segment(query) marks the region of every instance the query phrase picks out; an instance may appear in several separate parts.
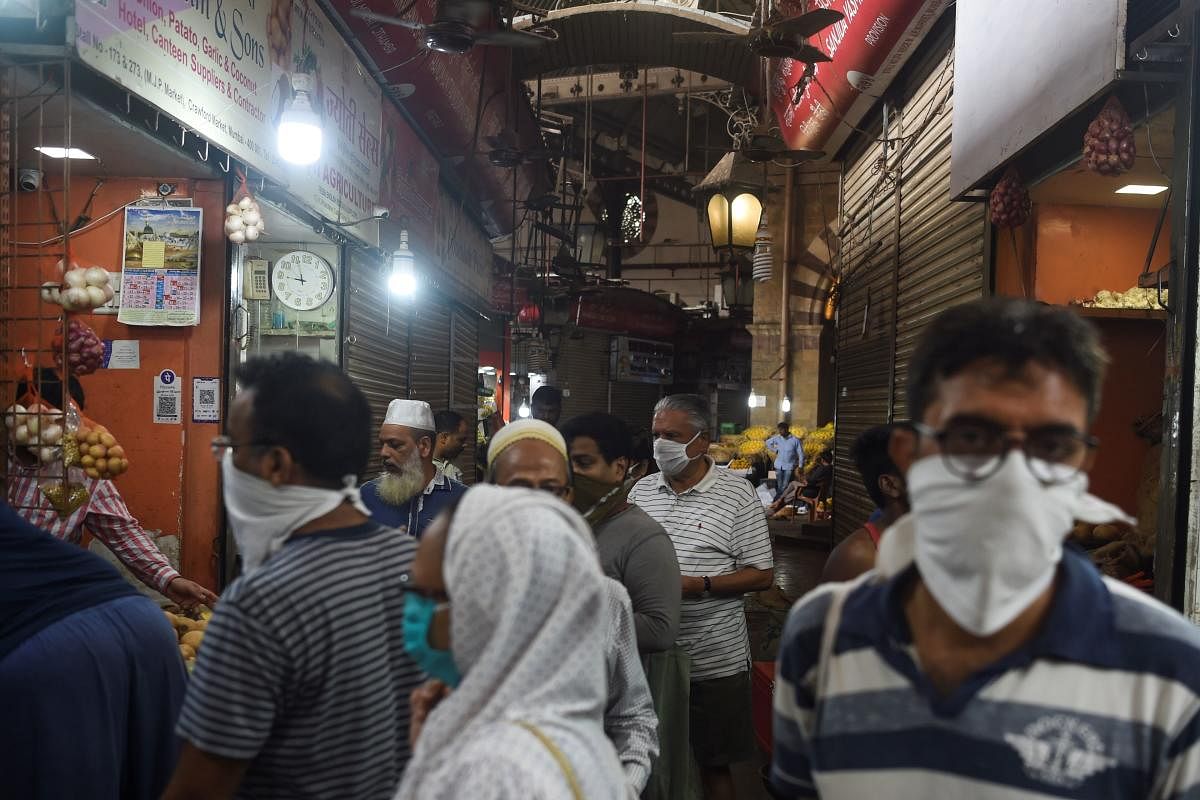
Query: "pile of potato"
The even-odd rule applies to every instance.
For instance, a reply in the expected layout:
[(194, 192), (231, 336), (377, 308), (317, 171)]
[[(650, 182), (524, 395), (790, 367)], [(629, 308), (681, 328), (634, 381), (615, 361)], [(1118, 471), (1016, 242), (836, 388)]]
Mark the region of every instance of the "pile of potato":
[(175, 630), (178, 637), (180, 654), (189, 670), (193, 667), (204, 637), (207, 625), (212, 613), (209, 609), (201, 606), (199, 611), (193, 612), (186, 611), (176, 606), (172, 606), (164, 609), (164, 613)]
[(89, 477), (96, 479), (111, 479), (127, 471), (129, 463), (124, 450), (107, 428), (97, 424), (89, 427), (85, 422), (71, 435), (78, 444), (81, 466)]

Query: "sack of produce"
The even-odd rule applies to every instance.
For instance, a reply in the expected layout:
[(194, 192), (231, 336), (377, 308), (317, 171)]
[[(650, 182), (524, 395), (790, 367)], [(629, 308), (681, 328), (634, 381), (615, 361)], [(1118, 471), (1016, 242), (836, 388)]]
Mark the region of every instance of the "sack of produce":
[(1028, 191), (1015, 168), (1010, 167), (991, 192), (989, 200), (989, 207), (992, 224), (1000, 228), (1015, 228), (1024, 224), (1030, 216), (1032, 205)]
[(1116, 96), (1111, 96), (1094, 121), (1090, 124), (1084, 137), (1083, 162), (1088, 170), (1106, 176), (1115, 176), (1126, 172), (1134, 166), (1136, 155), (1136, 147), (1132, 123), (1128, 114)]
[[(71, 318), (68, 323), (66, 342), (67, 359), (71, 373), (77, 376), (92, 374), (104, 363), (104, 348), (103, 344), (92, 328), (76, 318)], [(62, 362), (63, 338), (61, 330), (52, 342), (55, 353), (55, 362), (61, 372), (64, 366)]]

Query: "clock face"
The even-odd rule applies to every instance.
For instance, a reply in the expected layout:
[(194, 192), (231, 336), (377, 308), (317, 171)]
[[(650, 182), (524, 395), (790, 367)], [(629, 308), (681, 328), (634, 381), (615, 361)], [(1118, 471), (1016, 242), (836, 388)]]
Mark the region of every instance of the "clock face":
[(283, 256), (275, 262), (271, 275), (272, 290), (281, 303), (294, 310), (307, 311), (321, 307), (330, 299), (335, 288), (335, 272), (329, 262), (317, 255), (303, 251), (294, 251)]

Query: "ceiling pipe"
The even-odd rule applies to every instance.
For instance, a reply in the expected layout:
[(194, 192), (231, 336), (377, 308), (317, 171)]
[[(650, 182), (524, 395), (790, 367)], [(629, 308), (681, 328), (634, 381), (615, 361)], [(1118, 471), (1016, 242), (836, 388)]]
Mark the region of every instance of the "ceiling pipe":
[(782, 359), (779, 402), (791, 397), (791, 363), (792, 359), (790, 321), (791, 291), (791, 277), (794, 254), (793, 216), (794, 210), (794, 170), (788, 169), (785, 173), (783, 219), (783, 249), (781, 271), (781, 337), (780, 344)]

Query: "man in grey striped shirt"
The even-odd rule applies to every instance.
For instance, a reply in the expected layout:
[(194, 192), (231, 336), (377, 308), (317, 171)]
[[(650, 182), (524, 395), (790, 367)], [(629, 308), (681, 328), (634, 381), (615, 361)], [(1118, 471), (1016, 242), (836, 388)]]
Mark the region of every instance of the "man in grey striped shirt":
[(745, 593), (767, 589), (773, 584), (773, 555), (763, 505), (749, 482), (716, 466), (707, 454), (713, 422), (707, 401), (698, 395), (682, 394), (664, 397), (656, 406), (653, 421), (654, 455), (661, 472), (638, 481), (629, 498), (663, 526), (675, 545), (683, 584), (679, 642), (691, 659), (690, 729), (692, 750), (700, 767), (705, 800), (723, 800), (736, 797), (730, 765), (754, 756), (749, 683), (750, 648), (743, 599)]
[(245, 363), (237, 375), (241, 389), (228, 411), (227, 436), (214, 441), (214, 453), (222, 457), (225, 508), (246, 570), (224, 593), (208, 626), (177, 728), (184, 743), (178, 767), (164, 797), (168, 800), (222, 800), (233, 797), (391, 800), (408, 760), (409, 695), (424, 677), (405, 652), (401, 624), (403, 601), (399, 576), (411, 567), (416, 540), (371, 521), (355, 496), (353, 476), (365, 469), (371, 443), (370, 410), (365, 397), (336, 366), (289, 354)]

